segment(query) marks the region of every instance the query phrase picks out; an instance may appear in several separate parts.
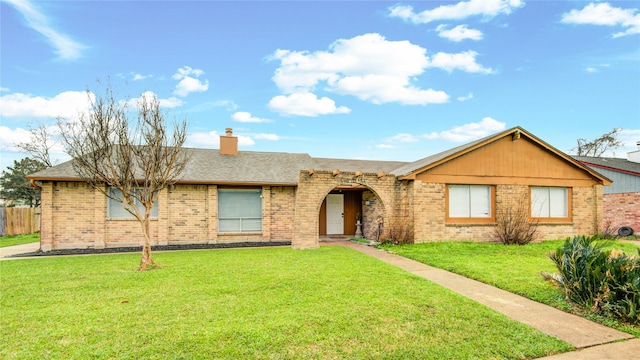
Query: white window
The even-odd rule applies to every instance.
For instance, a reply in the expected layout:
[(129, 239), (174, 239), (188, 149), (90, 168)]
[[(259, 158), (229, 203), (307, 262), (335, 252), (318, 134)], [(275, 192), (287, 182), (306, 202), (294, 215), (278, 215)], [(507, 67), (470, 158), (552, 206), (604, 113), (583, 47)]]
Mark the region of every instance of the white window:
[(531, 187), (531, 216), (535, 218), (569, 218), (569, 205), (568, 189), (559, 187)]
[(492, 218), (492, 194), (491, 196), (492, 187), (483, 185), (448, 185), (448, 218)]
[(218, 232), (258, 232), (262, 230), (262, 201), (261, 190), (249, 189), (220, 189), (218, 192), (218, 219), (219, 223)]
[[(126, 211), (122, 203), (112, 198), (123, 199), (122, 193), (120, 190), (114, 187), (110, 187), (108, 191), (109, 191), (110, 198), (108, 200), (108, 204), (107, 215), (109, 219), (131, 219), (135, 218), (132, 214)], [(158, 200), (156, 200), (153, 205), (151, 211), (150, 218), (158, 218)], [(143, 204), (136, 200), (135, 201), (136, 206), (142, 215), (145, 210)]]

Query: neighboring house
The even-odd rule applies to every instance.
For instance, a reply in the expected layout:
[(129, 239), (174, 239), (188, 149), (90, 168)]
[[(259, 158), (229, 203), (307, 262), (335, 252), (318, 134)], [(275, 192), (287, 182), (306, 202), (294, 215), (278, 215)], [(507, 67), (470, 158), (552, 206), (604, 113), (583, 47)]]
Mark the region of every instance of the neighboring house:
[[(325, 236), (347, 236), (355, 234), (356, 214), (361, 214), (365, 238), (378, 238), (378, 222), (383, 221), (381, 238), (387, 237), (390, 228), (399, 224), (413, 228), (415, 242), (454, 240), (493, 241), (497, 208), (504, 206), (524, 206), (531, 219), (538, 221), (541, 239), (554, 239), (580, 234), (595, 234), (601, 230), (602, 216), (603, 186), (612, 184), (609, 179), (558, 150), (521, 128), (517, 127), (414, 162), (373, 161), (317, 158), (302, 154), (238, 151), (238, 140), (229, 129), (220, 139), (220, 150), (194, 149), (185, 172), (176, 184), (160, 192), (151, 225), (153, 245), (238, 243), (247, 242), (291, 242), (294, 249), (316, 248)], [(140, 226), (120, 206), (86, 184), (75, 175), (70, 161), (28, 176), (42, 191), (42, 211), (41, 246), (42, 251), (67, 248), (102, 248), (140, 245), (143, 241)]]
[(630, 227), (634, 233), (640, 233), (640, 141), (638, 144), (638, 150), (628, 153), (628, 159), (617, 158), (597, 157), (574, 156), (575, 159), (605, 176), (613, 181), (612, 186), (604, 187), (604, 195), (603, 208), (604, 212), (603, 223), (603, 228), (614, 231), (618, 231), (622, 227)]

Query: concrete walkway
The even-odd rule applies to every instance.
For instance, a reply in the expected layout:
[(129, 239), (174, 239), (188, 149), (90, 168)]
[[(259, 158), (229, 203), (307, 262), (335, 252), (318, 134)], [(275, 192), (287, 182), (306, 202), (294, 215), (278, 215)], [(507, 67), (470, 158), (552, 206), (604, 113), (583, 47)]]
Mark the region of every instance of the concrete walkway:
[(545, 358), (558, 360), (567, 359), (633, 359), (640, 358), (640, 340), (633, 336), (571, 314), (465, 277), (368, 246), (351, 242), (342, 241), (322, 243), (323, 246), (337, 245), (351, 248), (424, 278), (487, 306), (503, 314), (512, 319), (528, 325), (568, 343), (575, 347), (579, 350)]
[(40, 242), (31, 243), (13, 246), (5, 247), (0, 248), (0, 259), (6, 258), (6, 257), (18, 254), (29, 253), (35, 252), (39, 250), (40, 246)]

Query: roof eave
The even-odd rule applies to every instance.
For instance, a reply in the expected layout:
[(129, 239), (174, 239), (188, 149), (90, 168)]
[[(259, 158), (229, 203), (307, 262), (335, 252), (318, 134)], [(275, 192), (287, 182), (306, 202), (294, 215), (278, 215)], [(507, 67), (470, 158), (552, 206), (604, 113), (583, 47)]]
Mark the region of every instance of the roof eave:
[[(298, 183), (286, 182), (270, 182), (254, 181), (256, 182), (248, 181), (209, 181), (187, 180), (179, 180), (175, 182), (175, 184), (186, 185), (212, 185), (235, 186), (292, 186), (297, 187)], [(84, 182), (85, 180), (75, 177), (37, 177), (27, 176), (26, 178), (32, 182), (39, 181), (53, 181), (76, 182)]]
[(189, 180), (187, 181), (178, 181), (174, 184), (187, 185), (211, 185), (234, 186), (278, 186), (297, 187), (298, 183), (284, 182), (263, 182), (255, 181), (257, 182), (245, 181), (203, 181)]
[(597, 168), (605, 169), (610, 171), (622, 173), (630, 175), (639, 176), (640, 176), (640, 173), (635, 172), (618, 168), (606, 166), (605, 165), (597, 164), (586, 161), (579, 161), (582, 163), (588, 166), (599, 167)]

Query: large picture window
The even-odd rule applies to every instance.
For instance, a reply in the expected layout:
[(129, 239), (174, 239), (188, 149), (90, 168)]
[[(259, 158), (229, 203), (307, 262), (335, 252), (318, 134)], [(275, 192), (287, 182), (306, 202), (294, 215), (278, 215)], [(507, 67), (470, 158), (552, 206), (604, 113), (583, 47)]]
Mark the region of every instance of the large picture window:
[[(109, 193), (107, 215), (109, 219), (133, 219), (135, 218), (132, 214), (125, 210), (124, 205), (119, 201), (112, 198), (121, 199), (123, 198), (122, 192), (118, 189), (114, 187), (111, 187), (108, 189)], [(158, 200), (156, 200), (151, 210), (150, 218), (154, 218), (154, 219), (158, 217)], [(141, 214), (144, 214), (144, 205), (137, 200), (134, 201), (136, 205)]]
[(218, 232), (257, 232), (262, 231), (262, 201), (261, 190), (249, 189), (218, 189), (218, 219), (219, 223)]
[(494, 202), (493, 187), (488, 185), (448, 185), (447, 190), (448, 197), (447, 202), (447, 217), (449, 221), (475, 222), (473, 221), (486, 222), (493, 221), (494, 215)]
[(562, 187), (531, 187), (531, 217), (536, 218), (561, 219), (561, 220), (570, 218), (570, 189)]

